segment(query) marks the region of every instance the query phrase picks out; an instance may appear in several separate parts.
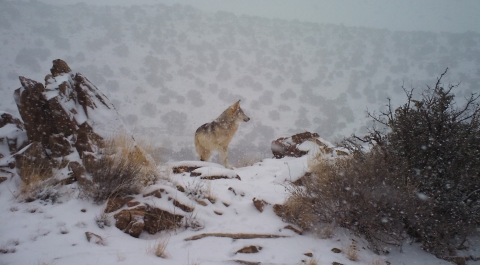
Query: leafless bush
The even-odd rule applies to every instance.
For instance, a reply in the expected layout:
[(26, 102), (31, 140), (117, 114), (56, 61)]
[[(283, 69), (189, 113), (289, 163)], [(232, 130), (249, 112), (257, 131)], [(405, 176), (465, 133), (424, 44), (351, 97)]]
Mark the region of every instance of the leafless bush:
[(456, 250), (464, 245), (469, 235), (473, 233), (480, 223), (480, 105), (478, 93), (465, 98), (463, 105), (458, 105), (452, 92), (458, 85), (443, 86), (440, 81), (447, 71), (438, 78), (434, 87), (428, 87), (423, 90), (419, 99), (414, 99), (413, 90), (404, 89), (408, 101), (396, 109), (392, 108), (389, 101), (387, 110), (377, 115), (369, 113), (374, 122), (389, 130), (370, 128), (370, 133), (362, 138), (355, 136), (355, 139), (371, 145), (377, 149), (381, 149), (385, 156), (390, 157), (393, 163), (400, 163), (405, 167), (407, 172), (402, 173), (402, 177), (392, 184), (401, 187), (415, 187), (409, 194), (415, 197), (414, 211), (403, 219), (409, 235), (420, 241), (424, 249), (440, 257), (455, 255)]

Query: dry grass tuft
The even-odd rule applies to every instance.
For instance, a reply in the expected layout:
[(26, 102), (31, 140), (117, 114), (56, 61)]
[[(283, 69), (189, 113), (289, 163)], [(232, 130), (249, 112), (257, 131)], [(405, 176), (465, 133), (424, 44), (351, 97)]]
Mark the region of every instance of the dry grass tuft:
[(146, 249), (146, 253), (151, 254), (153, 254), (157, 256), (165, 259), (169, 257), (170, 256), (166, 253), (166, 249), (168, 245), (168, 243), (170, 238), (168, 237), (161, 241), (157, 241), (152, 244), (154, 245), (148, 244), (147, 243)]
[(18, 193), (16, 197), (23, 201), (30, 202), (34, 201), (38, 199), (43, 200), (49, 202), (55, 203), (60, 195), (58, 189), (60, 185), (59, 182), (54, 179), (52, 173), (47, 171), (42, 170), (42, 166), (37, 164), (31, 164), (23, 163), (21, 170), (24, 181), (21, 185)]
[(90, 155), (84, 155), (83, 162), (87, 171), (91, 173), (93, 183), (86, 184), (82, 185), (82, 189), (85, 194), (99, 204), (110, 197), (121, 196), (140, 193), (142, 186), (153, 184), (156, 180), (157, 174), (156, 164), (147, 152), (131, 137), (124, 133), (120, 133), (112, 138), (104, 141), (104, 148), (101, 149), (96, 156)]
[(344, 252), (349, 260), (353, 261), (357, 261), (359, 260), (358, 251), (357, 245), (355, 240), (352, 240), (352, 242), (348, 248), (347, 246), (344, 250)]

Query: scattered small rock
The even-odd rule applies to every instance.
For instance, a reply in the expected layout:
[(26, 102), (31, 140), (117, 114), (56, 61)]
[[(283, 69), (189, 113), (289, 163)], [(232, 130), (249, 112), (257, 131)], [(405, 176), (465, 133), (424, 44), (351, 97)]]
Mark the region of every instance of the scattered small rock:
[(0, 183), (1, 183), (7, 180), (7, 177), (0, 177)]
[(173, 205), (181, 209), (186, 212), (193, 212), (194, 208), (188, 206), (179, 202), (180, 201), (174, 200), (173, 201)]
[(143, 195), (143, 197), (146, 197), (153, 196), (157, 198), (162, 198), (161, 192), (163, 191), (160, 189), (159, 189)]
[(262, 249), (262, 247), (252, 246), (249, 246), (245, 247), (237, 251), (236, 253), (242, 253), (246, 254), (257, 253)]
[(186, 172), (190, 172), (201, 167), (197, 166), (179, 166), (177, 167), (173, 167), (172, 170), (174, 174), (180, 174)]
[(337, 248), (332, 248), (331, 251), (335, 253), (340, 253), (343, 251)]
[(127, 202), (126, 206), (127, 205), (129, 207), (133, 207), (138, 205), (141, 203), (138, 201), (134, 201), (132, 202)]
[(296, 228), (291, 225), (288, 225), (283, 228), (291, 230), (300, 235), (302, 235), (303, 231), (300, 231), (302, 230)]
[[(226, 179), (234, 179), (228, 176), (225, 176), (221, 175), (219, 176), (202, 176), (201, 179), (209, 180)], [(235, 179), (241, 180), (240, 176), (236, 175)], [(194, 173), (197, 174), (194, 172), (191, 172), (191, 176), (193, 176)], [(196, 175), (196, 176), (200, 176), (201, 174), (200, 175)]]
[(183, 192), (185, 192), (185, 188), (183, 186), (179, 185), (176, 186), (176, 187), (178, 191)]
[(85, 209), (81, 209), (81, 212), (85, 213), (87, 210)]
[(332, 265), (344, 265), (344, 264), (337, 262), (332, 262)]
[(219, 211), (214, 211), (215, 214), (219, 215), (223, 215), (223, 213)]
[(223, 204), (225, 207), (229, 207), (230, 205), (230, 204), (223, 202)]
[(216, 199), (213, 197), (207, 197), (207, 200), (209, 200), (211, 204), (215, 204), (216, 203)]
[(310, 252), (304, 253), (304, 255), (308, 257), (313, 257), (313, 254)]
[(105, 245), (105, 243), (104, 239), (100, 236), (94, 233), (90, 232), (85, 232), (86, 236), (88, 242), (93, 242), (100, 245)]
[(197, 203), (203, 206), (207, 206), (208, 204), (204, 201), (200, 200), (196, 200)]
[(255, 198), (253, 198), (253, 203), (257, 210), (261, 212), (263, 212), (263, 207), (267, 204), (269, 204), (263, 200), (258, 200)]
[(259, 262), (248, 261), (240, 260), (235, 260), (233, 261), (241, 264), (250, 265), (258, 265), (261, 263)]

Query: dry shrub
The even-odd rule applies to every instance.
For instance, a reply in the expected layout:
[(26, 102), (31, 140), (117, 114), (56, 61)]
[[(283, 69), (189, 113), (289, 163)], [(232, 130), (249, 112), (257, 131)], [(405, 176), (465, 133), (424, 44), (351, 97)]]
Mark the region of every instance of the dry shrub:
[(120, 133), (114, 137), (104, 141), (104, 147), (99, 151), (97, 155), (87, 154), (83, 156), (83, 163), (87, 171), (91, 174), (93, 183), (82, 185), (82, 189), (87, 196), (91, 198), (96, 202), (100, 203), (111, 197), (120, 196), (124, 196), (132, 194), (138, 194), (143, 186), (155, 183), (157, 173), (155, 163), (142, 147), (141, 148), (135, 140), (124, 133)]
[[(412, 203), (409, 207), (405, 204), (391, 205), (397, 209), (401, 209), (408, 214), (403, 215), (404, 224), (409, 236), (421, 242), (423, 249), (443, 259), (456, 255), (456, 251), (469, 245), (469, 237), (475, 234), (480, 222), (480, 94), (472, 94), (460, 100), (462, 104), (456, 101), (453, 91), (458, 85), (442, 86), (441, 79), (447, 72), (446, 70), (437, 80), (434, 87), (427, 86), (417, 98), (412, 91), (404, 88), (407, 99), (406, 103), (394, 109), (389, 100), (386, 109), (379, 114), (367, 113), (374, 123), (368, 134), (362, 137), (354, 136), (346, 141), (354, 145), (368, 144), (375, 149), (380, 150), (386, 161), (395, 165), (400, 165), (403, 170), (390, 166), (388, 178), (396, 177), (386, 185), (393, 191), (402, 191)], [(374, 170), (385, 168), (384, 164), (373, 161), (370, 167)]]
[(312, 174), (304, 179), (303, 186), (292, 186), (291, 195), (284, 206), (285, 210), (284, 217), (287, 221), (295, 223), (304, 229), (310, 229), (322, 223), (333, 223), (349, 229), (355, 233), (364, 236), (370, 244), (373, 251), (379, 253), (384, 244), (400, 245), (404, 238), (404, 225), (402, 221), (407, 214), (410, 207), (414, 207), (415, 203), (410, 199), (408, 191), (400, 188), (395, 184), (399, 177), (398, 171), (402, 171), (402, 166), (398, 163), (393, 163), (386, 158), (383, 153), (377, 150), (373, 150), (368, 153), (356, 153), (349, 157), (332, 160), (317, 159), (310, 162)]

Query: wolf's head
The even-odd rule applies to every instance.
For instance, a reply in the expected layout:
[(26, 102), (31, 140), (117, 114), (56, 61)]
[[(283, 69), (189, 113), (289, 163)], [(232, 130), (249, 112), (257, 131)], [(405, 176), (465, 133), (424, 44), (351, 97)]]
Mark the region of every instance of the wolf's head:
[(237, 121), (241, 121), (248, 122), (250, 119), (243, 111), (240, 106), (240, 100), (239, 100), (231, 106), (230, 105), (230, 109), (233, 115)]

